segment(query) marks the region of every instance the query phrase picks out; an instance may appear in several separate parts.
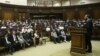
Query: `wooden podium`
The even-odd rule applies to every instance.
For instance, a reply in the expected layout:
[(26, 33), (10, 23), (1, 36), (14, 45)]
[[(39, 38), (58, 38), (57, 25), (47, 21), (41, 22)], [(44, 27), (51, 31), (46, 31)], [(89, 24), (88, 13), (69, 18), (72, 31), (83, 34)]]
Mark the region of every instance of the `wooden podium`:
[(71, 38), (71, 48), (70, 52), (73, 52), (85, 54), (86, 50), (85, 52), (85, 36), (86, 30), (83, 28), (78, 28), (72, 27), (70, 28)]

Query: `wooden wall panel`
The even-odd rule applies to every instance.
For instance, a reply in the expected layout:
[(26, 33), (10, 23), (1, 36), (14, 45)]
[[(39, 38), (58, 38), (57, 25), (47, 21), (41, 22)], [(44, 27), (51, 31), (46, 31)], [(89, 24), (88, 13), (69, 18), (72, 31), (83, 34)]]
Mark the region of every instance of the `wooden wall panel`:
[(14, 19), (14, 13), (13, 8), (2, 8), (2, 19), (6, 20), (10, 20)]
[(12, 12), (6, 11), (5, 12), (4, 10), (3, 15), (4, 20), (10, 20), (8, 19), (12, 20), (13, 19), (13, 15)]
[(63, 12), (63, 17), (66, 21), (67, 17), (67, 13)]
[(14, 8), (14, 20), (18, 20), (18, 8)]
[(71, 52), (83, 53), (84, 55), (85, 51), (85, 35), (83, 34), (87, 31), (83, 28), (79, 28), (71, 27), (69, 28), (71, 35)]
[(92, 7), (88, 7), (87, 10), (88, 11), (85, 13), (89, 14), (93, 19), (94, 14), (93, 16), (93, 8)]
[(100, 8), (95, 8), (94, 10), (93, 8), (93, 13), (94, 19), (100, 19)]
[(75, 11), (73, 10), (66, 10), (66, 18), (69, 19), (74, 19)]
[(79, 9), (77, 8), (73, 10), (75, 11), (74, 14), (74, 19), (77, 19), (75, 20), (79, 19)]
[(73, 44), (74, 43), (76, 43), (72, 45), (74, 46), (79, 47), (82, 47), (82, 39), (81, 41), (82, 37), (81, 39), (82, 36), (79, 36), (77, 33), (76, 35), (74, 34), (70, 36), (74, 37), (71, 39)]
[(2, 15), (1, 13), (2, 9), (0, 6), (0, 21), (2, 18), (1, 14)]
[(97, 18), (95, 19), (100, 18), (100, 5), (99, 7), (100, 3), (98, 3), (96, 4), (82, 5), (75, 6), (71, 6), (59, 7), (38, 7), (26, 6), (22, 6), (18, 5), (20, 6), (16, 5), (2, 4), (0, 4), (1, 11), (0, 9), (1, 13), (0, 11), (0, 18), (5, 19), (3, 18), (8, 19), (24, 19), (22, 18), (26, 19), (30, 17), (30, 13), (47, 13), (45, 14), (50, 13), (63, 13), (64, 16), (62, 17), (65, 19), (83, 19), (85, 14), (88, 13), (92, 15), (94, 19), (95, 18)]
[(18, 19), (21, 20), (28, 19), (27, 14), (26, 12), (18, 12)]
[(79, 12), (79, 19), (84, 19), (84, 17), (86, 13), (86, 9), (80, 9)]

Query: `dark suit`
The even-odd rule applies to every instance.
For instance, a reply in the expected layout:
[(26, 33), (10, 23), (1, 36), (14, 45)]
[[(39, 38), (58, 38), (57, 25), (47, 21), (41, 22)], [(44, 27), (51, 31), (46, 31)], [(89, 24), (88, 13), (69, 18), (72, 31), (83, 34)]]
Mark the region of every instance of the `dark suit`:
[(7, 40), (11, 43), (7, 44), (9, 43), (6, 43), (6, 47), (8, 48), (9, 53), (11, 53), (11, 55), (14, 49), (13, 47), (14, 43), (13, 37), (12, 34), (8, 34), (7, 36)]
[[(13, 45), (14, 51), (15, 51), (19, 50), (20, 46), (19, 48), (20, 45), (16, 34), (12, 34), (12, 37), (14, 41)], [(15, 37), (15, 41), (14, 39)]]
[(86, 26), (86, 31), (87, 29), (86, 38), (86, 48), (88, 52), (92, 52), (92, 50), (91, 39), (93, 27), (93, 23), (91, 19), (89, 19), (88, 21), (87, 19)]
[(8, 41), (12, 42), (11, 43), (11, 44), (14, 43), (13, 37), (12, 34), (8, 34), (7, 37), (8, 37)]
[(28, 35), (28, 39), (31, 41), (29, 41), (30, 45), (33, 45), (33, 36), (31, 32), (26, 35)]

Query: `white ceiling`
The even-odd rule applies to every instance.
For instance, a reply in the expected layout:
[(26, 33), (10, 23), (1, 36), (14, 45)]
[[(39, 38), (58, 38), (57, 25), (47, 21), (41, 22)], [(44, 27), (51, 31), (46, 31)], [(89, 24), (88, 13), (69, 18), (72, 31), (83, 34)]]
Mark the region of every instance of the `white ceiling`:
[[(31, 6), (65, 6), (74, 5), (78, 5), (87, 4), (100, 2), (100, 0), (0, 0), (0, 3), (6, 3), (10, 4), (23, 5), (28, 6), (26, 5)], [(52, 3), (52, 1), (53, 1), (53, 2)], [(61, 1), (62, 1), (62, 2), (61, 3)], [(71, 1), (71, 2), (70, 3), (70, 1)]]
[[(52, 6), (52, 1), (53, 1), (53, 6), (65, 6), (74, 5), (78, 5), (87, 4), (100, 2), (100, 0), (32, 0), (27, 0), (27, 4), (30, 6)], [(61, 1), (62, 1), (62, 2), (61, 3)]]

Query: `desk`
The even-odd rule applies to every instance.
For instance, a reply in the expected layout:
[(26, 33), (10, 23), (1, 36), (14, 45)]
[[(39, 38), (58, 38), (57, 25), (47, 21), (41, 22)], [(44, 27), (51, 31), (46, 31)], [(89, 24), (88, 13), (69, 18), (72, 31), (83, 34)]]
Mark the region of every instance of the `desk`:
[(71, 38), (71, 48), (70, 52), (73, 52), (85, 54), (86, 53), (85, 48), (85, 36), (86, 30), (83, 28), (72, 28), (74, 27), (70, 28)]

